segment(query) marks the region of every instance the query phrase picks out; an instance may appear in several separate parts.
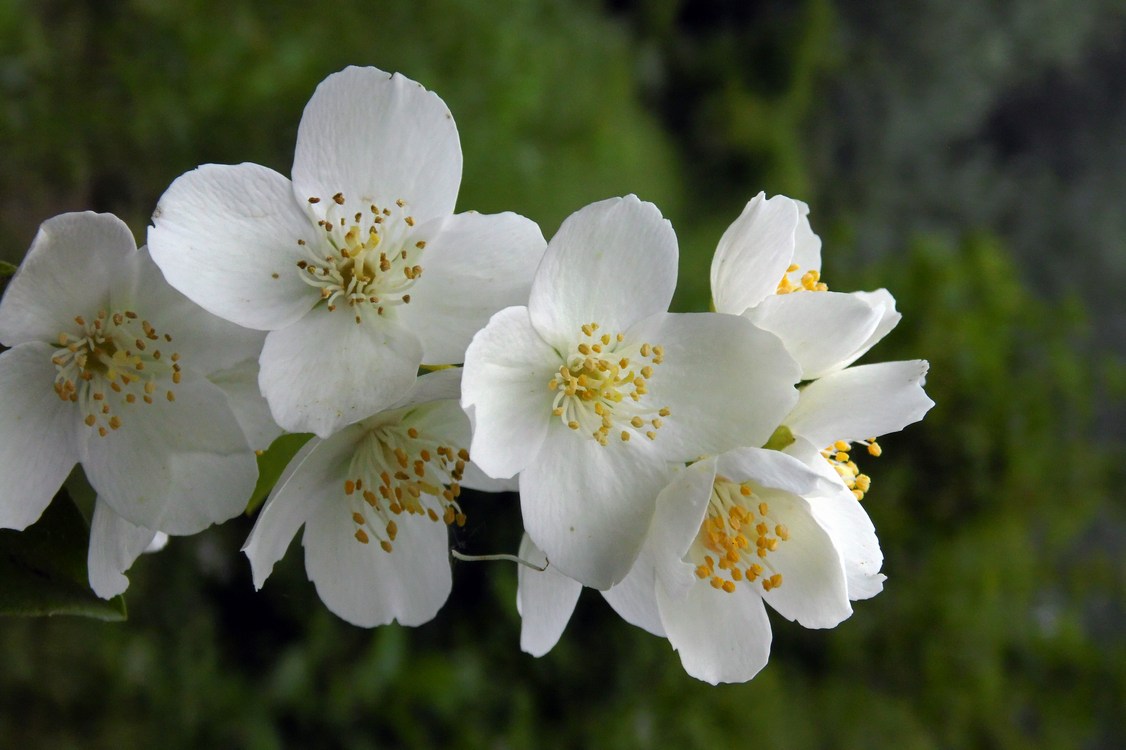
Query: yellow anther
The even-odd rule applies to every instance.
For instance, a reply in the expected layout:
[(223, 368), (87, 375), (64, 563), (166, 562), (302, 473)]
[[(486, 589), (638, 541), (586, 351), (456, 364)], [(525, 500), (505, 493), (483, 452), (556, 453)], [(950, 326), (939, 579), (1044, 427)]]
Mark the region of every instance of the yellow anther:
[(354, 535), (356, 539), (360, 542), (364, 544), (368, 544), (370, 540), (366, 532), (362, 529), (356, 529)]

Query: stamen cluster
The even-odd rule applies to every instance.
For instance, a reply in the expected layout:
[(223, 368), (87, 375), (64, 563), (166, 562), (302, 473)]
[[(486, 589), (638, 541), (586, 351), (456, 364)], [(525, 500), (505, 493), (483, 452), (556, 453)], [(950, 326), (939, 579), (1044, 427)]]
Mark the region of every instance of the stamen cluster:
[(548, 383), (549, 390), (557, 392), (551, 405), (553, 415), (560, 418), (568, 428), (588, 434), (602, 445), (607, 445), (611, 431), (618, 430), (620, 442), (628, 442), (633, 434), (643, 435), (650, 440), (655, 440), (663, 418), (670, 416), (669, 407), (653, 409), (641, 402), (648, 393), (648, 382), (654, 373), (653, 367), (662, 364), (664, 357), (663, 346), (643, 343), (639, 346), (624, 344), (624, 334), (598, 333), (600, 327), (597, 322), (581, 325), (582, 336), (573, 353)]
[(61, 400), (77, 403), (84, 414), (83, 422), (103, 437), (122, 426), (121, 417), (111, 404), (111, 394), (120, 405), (137, 403), (152, 404), (158, 387), (165, 390), (164, 397), (169, 401), (175, 401), (174, 391), (170, 386), (181, 382), (180, 354), (175, 352), (166, 357), (154, 345), (161, 341), (172, 343), (171, 335), (158, 333), (152, 324), (130, 309), (111, 313), (102, 310), (89, 322), (82, 315), (73, 318), (80, 332), (59, 332), (57, 342), (60, 347), (51, 358), (57, 371), (53, 389)]
[(399, 529), (395, 519), (403, 514), (425, 516), (432, 522), (442, 521), (447, 525), (465, 526), (466, 518), (458, 502), (462, 480), (469, 454), (465, 449), (455, 449), (427, 437), (414, 427), (403, 430), (399, 424), (376, 426), (357, 444), (343, 489), (356, 527), (354, 536), (361, 544), (368, 544), (374, 537), (385, 552), (391, 553)]
[(764, 592), (782, 586), (783, 578), (767, 560), (769, 554), (777, 549), (779, 544), (789, 539), (789, 529), (773, 516), (768, 503), (760, 499), (756, 504), (756, 495), (749, 483), (738, 484), (718, 476), (714, 482), (707, 512), (694, 545), (694, 555), (699, 561), (696, 568), (696, 577), (708, 580), (713, 588), (732, 594), (738, 582), (747, 581), (752, 583), (760, 579)]
[[(427, 242), (413, 237), (416, 221), (406, 211), (406, 202), (399, 198), (392, 208), (369, 204), (366, 211), (356, 211), (349, 216), (345, 214), (347, 201), (342, 193), (336, 193), (325, 205), (322, 217), (316, 223), (325, 233), (322, 242), (310, 244), (303, 239), (297, 241), (303, 256), (297, 263), (303, 281), (318, 289), (328, 311), (335, 311), (340, 304), (346, 304), (352, 309), (357, 324), (362, 322), (364, 311), (373, 311), (382, 316), (395, 306), (411, 302), (410, 290), (424, 270), (418, 263)], [(309, 197), (310, 210), (320, 210), (320, 197)]]

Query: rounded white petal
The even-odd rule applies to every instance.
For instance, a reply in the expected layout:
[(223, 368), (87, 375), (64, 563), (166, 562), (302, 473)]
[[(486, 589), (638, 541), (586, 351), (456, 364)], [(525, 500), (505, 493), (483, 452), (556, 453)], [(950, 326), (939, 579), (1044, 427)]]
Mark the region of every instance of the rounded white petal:
[(821, 271), (821, 239), (813, 232), (808, 218), (809, 210), (808, 205), (801, 201), (793, 200), (798, 210), (798, 221), (795, 229), (793, 263), (798, 265), (799, 269), (794, 272), (793, 280), (795, 284), (800, 280), (800, 276), (808, 271)]
[(641, 556), (651, 560), (661, 586), (667, 594), (674, 598), (684, 595), (691, 586), (698, 582), (694, 565), (686, 561), (686, 557), (701, 528), (709, 503), (716, 474), (717, 461), (714, 456), (696, 462), (679, 473), (658, 496), (657, 506)]
[(552, 393), (547, 386), (561, 363), (561, 358), (537, 333), (529, 320), (527, 307), (510, 307), (494, 315), (487, 326), (474, 337), (467, 350), (462, 382), (462, 404), (474, 426), (470, 453), (474, 461), (489, 477), (508, 478), (520, 471), (536, 456), (547, 435), (548, 426), (552, 419)]
[(81, 425), (75, 405), (61, 400), (51, 388), (57, 371), (51, 360), (55, 349), (46, 344), (31, 341), (0, 354), (0, 446), (0, 474), (3, 478), (4, 490), (0, 494), (0, 528), (22, 530), (37, 520), (78, 460), (75, 436)]
[(276, 564), (284, 555), (290, 543), (300, 528), (321, 505), (337, 505), (342, 514), (346, 514), (342, 502), (343, 478), (346, 474), (358, 428), (347, 428), (328, 440), (313, 438), (300, 449), (287, 466), (259, 515), (242, 551), (246, 554), (251, 565), (255, 589), (260, 589)]
[(527, 304), (533, 275), (542, 257), (546, 244), (536, 223), (514, 213), (487, 215), (470, 212), (448, 218), (441, 230), (427, 245), (422, 258), (423, 274), (411, 290), (411, 303), (400, 308), (399, 315), (404, 324), (419, 336), (423, 347), (423, 362), (433, 364), (461, 363), (473, 334), (485, 326), (491, 316), (505, 307)]
[(805, 499), (789, 492), (756, 488), (756, 496), (769, 505), (772, 520), (787, 527), (790, 536), (764, 559), (767, 569), (783, 575), (783, 584), (768, 591), (758, 592), (776, 611), (808, 628), (832, 628), (851, 615), (844, 565), (831, 537), (816, 521)]
[(826, 446), (837, 440), (854, 441), (878, 436), (903, 429), (907, 425), (920, 420), (934, 403), (922, 390), (928, 366), (926, 361), (914, 360), (851, 367), (826, 376), (803, 387), (797, 404), (784, 421), (793, 433), (818, 446)]
[(759, 327), (776, 335), (781, 339), (787, 350), (800, 365), (802, 380), (813, 380), (848, 365), (870, 347), (873, 334), (883, 315), (883, 305), (876, 307), (853, 295), (831, 292), (801, 292), (769, 297), (756, 307), (746, 313), (747, 317)]
[(357, 324), (349, 310), (328, 311), (325, 307), (319, 307), (289, 327), (267, 334), (260, 361), (259, 385), (277, 423), (289, 432), (311, 432), (325, 438), (345, 425), (356, 422), (390, 406), (405, 395), (413, 385), (421, 358), (421, 348), (416, 337), (396, 322), (369, 319)]
[(716, 472), (738, 483), (749, 480), (758, 485), (781, 490), (798, 495), (805, 495), (816, 491), (830, 489), (833, 485), (828, 479), (798, 459), (777, 451), (758, 448), (741, 448), (724, 453), (716, 459)]
[(588, 586), (605, 590), (624, 578), (639, 553), (654, 511), (657, 496), (671, 478), (672, 466), (634, 445), (612, 441), (604, 446), (557, 423), (552, 425), (539, 453), (520, 475), (521, 509), (527, 533), (561, 572)]
[(580, 335), (580, 326), (596, 322), (607, 332), (621, 332), (650, 314), (667, 311), (676, 285), (678, 256), (677, 240), (671, 225), (654, 205), (631, 195), (590, 204), (566, 218), (549, 244), (532, 284), (528, 306), (532, 323), (540, 334), (558, 349), (568, 350)]
[(222, 390), (226, 396), (229, 405), (245, 435), (250, 447), (255, 450), (265, 450), (283, 431), (274, 421), (267, 402), (260, 392), (258, 384), (259, 370), (257, 356), (237, 365), (212, 374), (208, 379)]
[(264, 166), (246, 163), (238, 165), (204, 165), (177, 178), (162, 196), (153, 215), (153, 223), (148, 232), (148, 250), (170, 284), (209, 312), (248, 328), (272, 330), (288, 326), (307, 312), (320, 298), (316, 290), (304, 282), (296, 265), (300, 257), (298, 240), (310, 241), (316, 228), (293, 196), (289, 180)]
[(152, 260), (146, 247), (137, 252), (138, 271), (136, 288), (129, 294), (115, 293), (111, 301), (115, 310), (132, 309), (148, 320), (158, 332), (171, 334), (170, 348), (181, 355), (184, 365), (207, 376), (249, 360), (257, 361), (263, 345), (265, 333), (243, 327), (208, 312), (169, 285), (160, 270)]
[(806, 496), (811, 512), (822, 528), (828, 532), (844, 564), (849, 599), (854, 601), (870, 598), (881, 592), (886, 578), (881, 572), (883, 556), (873, 524), (863, 506), (841, 480), (815, 446), (800, 438), (785, 450), (823, 475), (832, 485), (818, 490)]
[(303, 537), (307, 573), (324, 604), (338, 616), (357, 626), (372, 627), (396, 621), (403, 625), (412, 626), (423, 624), (434, 617), (448, 597), (452, 584), (448, 555), (448, 538), (445, 524), (430, 521), (424, 516), (404, 514), (398, 518), (398, 533), (392, 553), (385, 552), (375, 543), (362, 544), (353, 536), (356, 529), (351, 512), (345, 504), (323, 503), (308, 519)]
[(365, 211), (370, 204), (386, 206), (403, 199), (417, 222), (453, 214), (462, 172), (462, 156), (456, 126), (448, 108), (436, 94), (426, 91), (421, 85), (398, 74), (391, 75), (374, 68), (349, 67), (322, 80), (306, 107), (298, 131), (293, 171), (294, 191), (299, 202), (314, 196), (326, 200), (341, 192), (345, 198), (345, 215), (357, 210)]
[(659, 586), (657, 592), (659, 609), (670, 643), (680, 656), (683, 667), (689, 675), (714, 685), (719, 683), (744, 682), (754, 677), (767, 663), (772, 639), (769, 621), (761, 599), (752, 591), (742, 586), (730, 594), (713, 588), (706, 583), (698, 582), (681, 598), (672, 598)]
[(257, 463), (221, 389), (186, 370), (183, 380), (176, 388), (173, 403), (160, 396), (151, 404), (116, 405), (123, 425), (102, 438), (93, 428), (82, 428), (78, 445), (81, 462), (92, 487), (116, 513), (135, 525), (176, 535), (191, 534), (241, 513), (256, 483)]
[(776, 292), (779, 283), (792, 261), (795, 251), (795, 234), (799, 221), (798, 202), (781, 195), (766, 199), (764, 193), (760, 193), (747, 204), (741, 214), (729, 227), (721, 237), (711, 264), (711, 287), (715, 311), (739, 315)]
[(628, 332), (627, 339), (664, 347), (663, 363), (654, 366), (646, 400), (656, 408), (668, 407), (671, 412), (657, 431), (653, 446), (665, 459), (684, 462), (740, 446), (764, 444), (797, 400), (798, 367), (776, 336), (760, 330), (743, 317), (711, 313), (653, 315)]
[(32, 341), (55, 341), (59, 333), (76, 329), (75, 316), (93, 316), (107, 305), (112, 287), (122, 283), (131, 285), (136, 244), (130, 229), (115, 215), (84, 212), (62, 214), (43, 222), (18, 270), (9, 283), (0, 306), (0, 342), (9, 347)]
[(520, 558), (535, 565), (548, 567), (540, 573), (523, 565), (518, 566), (517, 610), (521, 617), (520, 649), (536, 657), (542, 656), (551, 650), (560, 638), (572, 614), (582, 589), (581, 584), (559, 572), (554, 566), (549, 564), (545, 555), (525, 533), (519, 549)]
[(861, 356), (896, 327), (902, 316), (897, 310), (894, 297), (885, 289), (878, 289), (872, 292), (853, 292), (852, 296), (862, 300), (880, 312), (880, 320), (870, 337), (857, 353), (857, 357)]
[(87, 561), (90, 585), (96, 594), (103, 599), (109, 599), (122, 593), (128, 588), (129, 580), (123, 575), (155, 539), (157, 532), (132, 524), (119, 516), (103, 501), (97, 500), (95, 504), (90, 531), (90, 542)]

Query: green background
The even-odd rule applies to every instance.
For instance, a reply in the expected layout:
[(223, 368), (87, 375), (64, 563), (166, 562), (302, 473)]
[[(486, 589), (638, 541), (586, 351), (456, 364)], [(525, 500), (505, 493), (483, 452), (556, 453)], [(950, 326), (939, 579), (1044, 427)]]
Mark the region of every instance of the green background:
[[(883, 440), (884, 456), (861, 463), (874, 482), (865, 502), (886, 553), (887, 589), (833, 631), (808, 631), (776, 617), (771, 663), (748, 685), (710, 687), (685, 676), (668, 644), (621, 622), (597, 595), (587, 592), (559, 646), (539, 661), (519, 652), (514, 570), (508, 564), (456, 564), (454, 596), (436, 620), (420, 628), (355, 629), (326, 612), (306, 580), (297, 544), (257, 594), (239, 550), (252, 519), (237, 520), (141, 559), (132, 570), (125, 623), (64, 617), (0, 619), (0, 748), (567, 747), (1117, 748), (1126, 744), (1126, 581), (1123, 473), (1126, 246), (1126, 9), (1121, 2), (1035, 0), (988, 3), (685, 0), (581, 2), (527, 0), (380, 2), (65, 2), (6, 0), (0, 11), (0, 256), (16, 262), (42, 220), (69, 209), (114, 211), (142, 238), (157, 197), (176, 176), (200, 163), (252, 161), (288, 173), (301, 109), (319, 80), (350, 63), (397, 70), (440, 93), (455, 114), (466, 158), (459, 210), (516, 211), (537, 220), (549, 238), (566, 215), (591, 201), (632, 192), (658, 204), (677, 230), (682, 254), (677, 309), (705, 309), (710, 255), (723, 229), (759, 189), (805, 199), (824, 244), (824, 278), (836, 291), (889, 287), (905, 319), (867, 361), (922, 357), (932, 362), (926, 389), (938, 404), (922, 423)], [(474, 496), (466, 504), (471, 522), (454, 540), (466, 552), (514, 551), (520, 534), (513, 496)]]

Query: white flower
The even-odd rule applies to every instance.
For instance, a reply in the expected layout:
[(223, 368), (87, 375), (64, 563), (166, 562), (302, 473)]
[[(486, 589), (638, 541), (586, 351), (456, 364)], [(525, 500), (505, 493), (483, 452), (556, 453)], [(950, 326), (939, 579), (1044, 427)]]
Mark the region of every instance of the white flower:
[(244, 548), (252, 567), (255, 586), (260, 588), (303, 524), (306, 571), (328, 609), (357, 626), (372, 627), (396, 620), (405, 625), (419, 625), (433, 618), (448, 597), (451, 583), (446, 525), (466, 523), (458, 499), (462, 483), (481, 489), (468, 458), (470, 424), (457, 402), (460, 370), (450, 369), (423, 375), (406, 398), (382, 412), (346, 427), (327, 439), (312, 438), (291, 461), (260, 515)]
[[(820, 276), (820, 240), (810, 227), (806, 204), (779, 195), (767, 200), (760, 192), (720, 239), (711, 268), (712, 293), (716, 310), (743, 315), (778, 336), (803, 369), (798, 403), (782, 422), (769, 444), (801, 459), (814, 470), (847, 487), (859, 501), (869, 489), (871, 479), (860, 470), (850, 451), (855, 441), (876, 457), (881, 451), (875, 439), (921, 419), (933, 404), (923, 390), (928, 363), (918, 360), (849, 366), (896, 326), (901, 317), (887, 290), (846, 294), (830, 292)], [(882, 555), (866, 515), (862, 513), (866, 544), (858, 548), (845, 539), (838, 544), (847, 562), (850, 599), (870, 598), (882, 589)], [(827, 519), (826, 528), (840, 528), (844, 521)], [(814, 513), (831, 513), (833, 508), (814, 505)]]
[(159, 532), (188, 535), (241, 512), (258, 476), (255, 458), (242, 431), (236, 409), (248, 419), (255, 409), (207, 378), (213, 373), (238, 371), (244, 359), (257, 357), (262, 337), (210, 315), (167, 286), (145, 250), (137, 248), (128, 227), (113, 215), (78, 213), (54, 217), (43, 224), (0, 305), (0, 341), (13, 348), (0, 355), (0, 471), (8, 485), (0, 501), (0, 527), (22, 529), (37, 519), (76, 462), (80, 462), (97, 498), (91, 541), (90, 581), (102, 597), (119, 593), (128, 584), (121, 574)]
[(631, 196), (594, 203), (568, 217), (549, 245), (533, 282), (528, 307), (511, 307), (496, 314), (472, 342), (466, 354), (462, 402), (475, 426), (471, 451), (475, 462), (491, 477), (510, 477), (518, 472), (523, 516), (527, 533), (563, 574), (597, 588), (607, 589), (625, 575), (640, 549), (659, 492), (668, 482), (675, 465), (741, 445), (762, 445), (794, 402), (798, 369), (776, 338), (734, 315), (666, 313), (676, 281), (677, 245), (673, 231), (654, 206)]
[(820, 240), (809, 225), (807, 204), (780, 195), (768, 199), (760, 192), (721, 237), (711, 265), (711, 288), (716, 311), (746, 316), (762, 328), (778, 335), (802, 368), (802, 380), (812, 380), (847, 367), (894, 327), (901, 317), (888, 291), (845, 293), (831, 292), (821, 279)]
[[(661, 493), (642, 550), (628, 576), (602, 595), (624, 619), (658, 636), (667, 637), (690, 675), (711, 683), (748, 681), (768, 662), (771, 633), (764, 602), (787, 618), (810, 628), (832, 628), (851, 614), (844, 562), (837, 546), (838, 539), (859, 547), (874, 542), (874, 534), (861, 507), (844, 487), (827, 481), (795, 459), (775, 451), (747, 447), (699, 461), (679, 473)], [(543, 573), (521, 570), (519, 598), (524, 617), (520, 641), (523, 649), (539, 656), (554, 645), (571, 614), (580, 584), (550, 573), (550, 567)], [(812, 511), (814, 505), (830, 506), (834, 513), (820, 516)], [(539, 559), (534, 549), (522, 547), (522, 555), (533, 561)], [(540, 602), (538, 611), (526, 605)], [(825, 517), (838, 524), (831, 529)]]
[(153, 255), (171, 284), (213, 313), (250, 328), (269, 331), (261, 358), (260, 385), (278, 423), (289, 431), (310, 431), (324, 437), (395, 402), (411, 388), (420, 364), (460, 363), (470, 338), (499, 308), (526, 301), (531, 276), (546, 244), (536, 224), (515, 214), (453, 213), (463, 163), (455, 124), (443, 101), (411, 80), (370, 68), (350, 67), (323, 80), (305, 109), (298, 132), (292, 182), (276, 172), (256, 164), (205, 165), (176, 179), (159, 202), (148, 237)]

